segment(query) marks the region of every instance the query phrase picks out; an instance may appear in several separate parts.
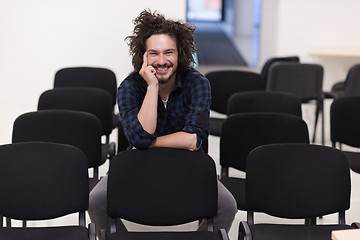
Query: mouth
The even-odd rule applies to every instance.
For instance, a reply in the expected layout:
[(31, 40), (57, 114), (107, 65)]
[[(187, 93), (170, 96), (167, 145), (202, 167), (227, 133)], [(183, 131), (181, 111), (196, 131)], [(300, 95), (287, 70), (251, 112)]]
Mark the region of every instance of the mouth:
[(153, 67), (156, 69), (156, 72), (161, 74), (162, 73), (167, 73), (171, 66), (165, 65), (167, 66), (157, 66)]

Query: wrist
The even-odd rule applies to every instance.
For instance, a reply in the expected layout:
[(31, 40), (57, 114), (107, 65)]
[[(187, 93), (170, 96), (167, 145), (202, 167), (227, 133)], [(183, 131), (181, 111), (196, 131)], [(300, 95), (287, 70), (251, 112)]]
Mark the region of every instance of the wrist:
[(158, 91), (159, 87), (159, 84), (157, 83), (151, 83), (153, 84), (148, 84), (147, 90), (150, 91)]

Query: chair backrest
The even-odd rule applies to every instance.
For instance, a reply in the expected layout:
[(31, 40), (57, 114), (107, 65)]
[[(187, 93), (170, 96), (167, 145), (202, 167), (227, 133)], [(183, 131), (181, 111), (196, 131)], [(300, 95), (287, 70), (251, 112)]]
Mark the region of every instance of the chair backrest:
[(311, 100), (317, 100), (322, 98), (323, 71), (323, 67), (318, 64), (292, 63), (294, 62), (277, 62), (271, 65), (267, 83), (267, 91), (277, 91), (288, 92), (293, 94), (299, 97), (302, 102), (305, 102)]
[(356, 64), (352, 66), (348, 72), (348, 74), (344, 83), (344, 95), (347, 96), (360, 96), (360, 64)]
[(224, 121), (220, 138), (220, 165), (223, 167), (229, 167), (244, 171), (246, 170), (246, 160), (250, 151), (259, 146), (274, 143), (309, 143), (309, 135), (307, 125), (301, 118), (289, 114), (275, 113), (261, 113), (244, 113), (232, 114)]
[(236, 93), (231, 96), (228, 101), (227, 108), (227, 116), (235, 113), (258, 112), (274, 112), (292, 114), (301, 118), (302, 116), (301, 102), (298, 97), (294, 95), (289, 93), (279, 92), (257, 91), (251, 91), (247, 92), (242, 92)]
[(40, 111), (25, 113), (16, 118), (13, 125), (12, 142), (15, 143), (20, 142), (39, 141), (59, 143), (72, 145), (82, 150), (86, 154), (88, 161), (88, 167), (96, 167), (101, 165), (101, 125), (98, 119), (93, 115), (89, 113), (76, 111), (64, 110), (44, 110)]
[(153, 148), (145, 150), (130, 150), (121, 152), (113, 158), (110, 164), (108, 176), (108, 215), (112, 218), (122, 218), (134, 222), (147, 225), (159, 226), (174, 225), (181, 224), (205, 218), (211, 218), (217, 214), (217, 179), (215, 165), (213, 159), (202, 151), (192, 152), (184, 150), (165, 148)]
[(74, 88), (70, 87), (68, 88), (56, 88), (48, 90), (42, 93), (39, 98), (38, 105), (38, 110), (62, 109), (67, 110), (73, 110), (87, 112), (93, 114), (100, 120), (102, 129), (102, 135), (109, 135), (112, 131), (112, 117), (113, 109), (111, 96), (105, 91), (101, 89), (89, 88)]
[(338, 212), (345, 212), (350, 206), (350, 194), (351, 190), (349, 165), (345, 156), (340, 150), (334, 148), (321, 145), (301, 144), (275, 144), (271, 145), (261, 146), (252, 151), (247, 159), (246, 180), (246, 204), (248, 211), (259, 212), (263, 212), (278, 217), (294, 219), (312, 218)]
[(360, 120), (360, 96), (354, 96), (352, 97), (346, 97), (335, 99), (332, 103), (330, 109), (330, 114), (331, 140), (333, 144), (337, 142), (345, 144), (350, 146), (360, 148), (360, 130), (359, 126)]
[(264, 64), (261, 70), (261, 75), (264, 80), (267, 81), (268, 76), (270, 67), (273, 63), (278, 62), (300, 62), (300, 60), (298, 56), (288, 56), (286, 57), (277, 57), (269, 58)]
[(211, 104), (210, 109), (215, 111), (219, 113), (226, 114), (227, 108), (227, 102), (230, 96), (237, 92), (244, 91), (248, 91), (265, 90), (265, 82), (258, 73), (246, 71), (234, 70), (224, 70), (222, 71), (215, 71), (207, 73), (205, 76), (209, 81), (211, 86)]
[(69, 214), (79, 212), (85, 212), (88, 208), (88, 177), (87, 160), (85, 154), (80, 150), (72, 146), (60, 144), (40, 142), (28, 142), (3, 145), (0, 146), (0, 215), (19, 220), (45, 220), (60, 217)]
[(114, 107), (116, 103), (117, 85), (116, 77), (114, 72), (109, 69), (105, 68), (91, 67), (70, 67), (68, 68), (64, 68), (57, 71), (55, 75), (54, 88), (61, 87), (82, 87), (99, 88), (109, 92), (112, 98), (112, 103)]

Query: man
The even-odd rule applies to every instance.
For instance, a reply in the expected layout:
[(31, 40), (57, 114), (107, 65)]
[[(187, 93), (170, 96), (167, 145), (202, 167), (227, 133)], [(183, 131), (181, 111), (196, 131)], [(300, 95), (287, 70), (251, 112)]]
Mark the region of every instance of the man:
[[(207, 140), (209, 132), (210, 84), (206, 78), (190, 66), (194, 60), (192, 55), (196, 50), (193, 34), (195, 29), (187, 24), (177, 21), (168, 20), (162, 15), (145, 10), (134, 20), (135, 26), (133, 35), (128, 37), (132, 61), (135, 71), (122, 82), (118, 90), (118, 103), (125, 135), (128, 139), (131, 148), (144, 149), (155, 147), (166, 147), (184, 149), (191, 151), (201, 150), (203, 142)], [(237, 212), (236, 203), (231, 193), (218, 181), (218, 214), (214, 219), (215, 232), (222, 228), (229, 230)], [(98, 228), (108, 229), (108, 222), (106, 212), (106, 185), (107, 177), (104, 177), (90, 194), (90, 200), (89, 213), (92, 221), (96, 223)], [(206, 230), (206, 223), (204, 220), (198, 230)]]

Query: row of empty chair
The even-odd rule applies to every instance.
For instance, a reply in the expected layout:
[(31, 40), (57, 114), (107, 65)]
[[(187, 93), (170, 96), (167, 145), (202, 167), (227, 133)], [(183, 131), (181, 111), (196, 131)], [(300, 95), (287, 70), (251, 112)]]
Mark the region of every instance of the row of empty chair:
[[(321, 117), (321, 144), (325, 144), (324, 127), (324, 99), (329, 98), (335, 98), (360, 95), (360, 64), (356, 64), (350, 68), (345, 81), (335, 84), (331, 92), (325, 92), (322, 90), (323, 82), (323, 68), (320, 64), (301, 63), (298, 57), (292, 56), (290, 57), (278, 57), (272, 58), (266, 61), (260, 73), (243, 70), (227, 70), (213, 71), (206, 74), (206, 76), (209, 80), (212, 88), (212, 101), (211, 110), (218, 113), (229, 115), (230, 113), (227, 104), (231, 95), (238, 92), (253, 91), (266, 91), (287, 92), (296, 96), (303, 103), (315, 102), (316, 108), (315, 115), (314, 130), (312, 138), (313, 143), (316, 139), (316, 131), (320, 115)], [(214, 117), (210, 119), (210, 134), (216, 136), (220, 136), (223, 118)]]
[[(239, 230), (239, 238), (254, 239), (330, 239), (332, 230), (343, 229), (359, 228), (358, 222), (351, 226), (345, 225), (344, 211), (348, 209), (350, 200), (349, 169), (360, 172), (360, 153), (335, 150), (337, 142), (341, 150), (341, 145), (347, 145), (353, 147), (360, 147), (360, 128), (356, 126), (359, 121), (360, 113), (358, 109), (360, 98), (360, 91), (356, 92), (355, 86), (352, 93), (345, 94), (343, 90), (325, 94), (322, 90), (323, 68), (317, 64), (306, 64), (282, 61), (271, 65), (266, 81), (258, 73), (243, 71), (223, 71), (211, 72), (207, 74), (211, 84), (213, 101), (212, 110), (226, 115), (226, 118), (212, 118), (211, 123), (210, 134), (220, 137), (220, 152), (221, 180), (236, 198), (238, 209), (247, 211), (249, 221), (241, 223)], [(300, 162), (304, 158), (315, 160), (305, 154), (309, 151), (330, 152), (334, 150), (342, 165), (346, 187), (344, 199), (337, 198), (334, 203), (343, 201), (342, 209), (336, 208), (318, 211), (316, 204), (311, 205), (311, 201), (318, 201), (314, 199), (308, 202), (309, 208), (298, 205), (305, 212), (293, 217), (294, 211), (282, 207), (280, 196), (285, 198), (285, 194), (297, 197), (297, 201), (308, 194), (313, 194), (320, 185), (314, 188), (308, 187), (302, 192), (295, 189), (291, 190), (291, 180), (286, 188), (288, 192), (276, 196), (278, 202), (271, 202), (271, 191), (281, 191), (287, 183), (285, 177), (279, 182), (283, 185), (271, 186), (272, 182), (260, 184), (257, 195), (248, 195), (249, 189), (248, 176), (249, 176), (247, 163), (254, 161), (248, 159), (249, 154), (256, 148), (266, 145), (279, 143), (286, 144), (300, 143), (301, 147), (286, 156), (289, 163), (295, 158), (303, 167), (307, 165), (307, 160)], [(324, 147), (330, 150), (320, 150), (310, 143), (306, 124), (302, 119), (301, 104), (315, 99), (316, 105), (315, 127), (317, 123), (317, 116), (322, 112), (322, 145), (324, 145), (324, 130), (323, 101), (326, 94), (336, 100), (331, 105), (330, 117), (331, 123), (331, 140), (334, 148)], [(264, 212), (277, 217), (290, 218), (303, 218), (308, 226), (272, 226), (265, 224), (259, 226), (255, 224), (253, 215), (255, 211)], [(285, 170), (279, 166), (280, 171), (275, 170), (271, 166), (278, 156), (263, 154), (263, 161), (268, 161), (266, 167), (258, 171), (260, 163), (254, 163), (252, 172), (257, 172), (250, 181), (265, 181), (275, 174), (292, 176), (293, 169)], [(315, 227), (316, 223), (316, 217), (339, 211), (339, 225)], [(360, 65), (354, 65), (349, 71), (346, 81), (348, 88), (352, 84), (360, 83), (360, 76), (356, 72)], [(323, 194), (329, 196), (336, 193), (343, 195), (337, 186), (329, 186), (325, 188)], [(229, 176), (229, 167), (246, 173), (246, 179)], [(322, 173), (331, 174), (336, 168), (328, 171), (319, 164), (319, 169), (314, 171), (318, 178), (322, 178)], [(265, 189), (270, 189), (268, 195), (259, 195)], [(292, 145), (278, 148), (287, 151)], [(272, 172), (260, 176), (262, 170)], [(305, 169), (301, 174), (305, 177), (307, 173)], [(286, 229), (293, 233), (288, 236)], [(315, 131), (312, 139), (315, 141)], [(278, 155), (284, 155), (279, 150)], [(328, 201), (326, 196), (322, 201)], [(319, 213), (326, 210), (328, 213)]]
[[(39, 97), (37, 110), (22, 114), (14, 121), (12, 139), (12, 143), (31, 142), (47, 142), (65, 144), (73, 146), (79, 149), (86, 155), (87, 168), (93, 168), (93, 176), (88, 179), (88, 192), (96, 185), (100, 178), (99, 173), (99, 166), (103, 164), (107, 159), (111, 159), (116, 154), (116, 147), (114, 142), (110, 142), (110, 135), (115, 128), (119, 128), (118, 137), (122, 135), (120, 118), (115, 112), (116, 95), (117, 85), (115, 75), (111, 70), (103, 68), (80, 67), (66, 68), (60, 70), (55, 74), (54, 83), (54, 88), (44, 92)], [(127, 146), (125, 141), (121, 140), (122, 147), (117, 150), (124, 150)], [(11, 227), (11, 221), (7, 217), (7, 225)], [(26, 226), (25, 219), (22, 226)]]
[[(259, 228), (263, 232), (259, 235), (250, 237), (254, 225), (253, 216), (249, 222), (243, 222), (239, 230), (239, 239), (247, 235), (247, 239), (329, 239), (332, 230), (358, 228), (357, 224), (350, 226), (344, 225), (346, 219), (341, 211), (339, 219), (339, 225), (315, 227), (317, 217), (339, 211), (333, 206), (331, 211), (329, 207), (326, 213), (320, 213), (314, 203), (302, 201), (302, 197), (313, 194), (324, 182), (327, 176), (334, 181), (331, 171), (336, 171), (336, 167), (329, 171), (327, 166), (320, 167), (326, 163), (322, 162), (316, 168), (310, 163), (317, 160), (323, 151), (322, 160), (326, 161), (333, 151), (341, 165), (347, 170), (344, 178), (350, 181), (350, 168), (359, 173), (360, 154), (352, 152), (335, 149), (335, 143), (345, 144), (354, 147), (359, 147), (360, 129), (357, 125), (360, 119), (360, 97), (347, 97), (335, 99), (331, 106), (331, 138), (334, 147), (319, 146), (310, 144), (307, 125), (302, 118), (300, 100), (292, 94), (280, 92), (254, 91), (247, 91), (233, 94), (228, 102), (228, 108), (233, 110), (223, 122), (220, 137), (220, 151), (221, 181), (230, 191), (234, 195), (239, 210), (247, 211), (251, 217), (254, 211), (264, 212), (277, 217), (304, 219), (309, 226), (284, 226), (299, 237), (297, 238), (291, 235), (283, 235), (285, 230), (280, 226), (271, 226), (265, 225)], [(266, 176), (254, 173), (253, 178), (259, 181), (269, 181), (269, 185), (263, 183), (258, 191), (269, 189), (268, 195), (252, 197), (248, 198), (249, 186), (248, 182), (249, 170), (248, 163), (254, 160), (248, 157), (254, 149), (273, 144), (285, 144), (275, 155), (263, 154), (261, 161), (269, 161), (262, 171), (267, 171)], [(308, 213), (300, 214), (296, 217), (291, 217), (292, 211), (282, 207), (283, 202), (267, 202), (272, 192), (284, 190), (284, 185), (288, 185), (286, 193), (279, 193), (279, 200), (287, 194), (300, 199), (299, 204), (292, 200), (286, 200), (295, 204), (291, 207), (305, 209), (300, 203), (306, 203)], [(349, 209), (350, 189), (349, 182), (345, 182), (348, 193), (345, 198), (336, 185), (329, 184), (320, 195), (327, 196), (323, 201), (344, 201), (343, 210)], [(278, 180), (281, 185), (271, 186), (269, 175), (285, 175), (290, 178), (294, 176), (291, 171), (298, 171), (297, 167), (304, 168), (299, 177), (298, 181), (311, 185), (308, 181), (300, 178), (307, 178), (310, 173), (313, 181), (322, 183), (313, 187), (304, 188), (301, 184), (292, 182), (284, 178)], [(246, 173), (246, 178), (233, 177), (229, 173), (230, 168)], [(291, 164), (295, 158), (299, 165), (289, 165), (289, 169), (282, 168), (283, 161), (287, 161)], [(260, 202), (259, 197), (263, 200), (260, 208), (252, 209), (252, 201)], [(344, 198), (335, 200), (330, 195), (338, 192)], [(288, 151), (280, 162), (272, 162), (279, 156)], [(275, 213), (266, 208), (271, 205), (277, 209)], [(288, 150), (293, 146), (290, 144), (298, 145), (293, 152)], [(260, 163), (254, 164), (253, 168), (260, 168)], [(313, 156), (308, 152), (319, 152)], [(296, 189), (295, 184), (299, 184), (300, 189)]]

